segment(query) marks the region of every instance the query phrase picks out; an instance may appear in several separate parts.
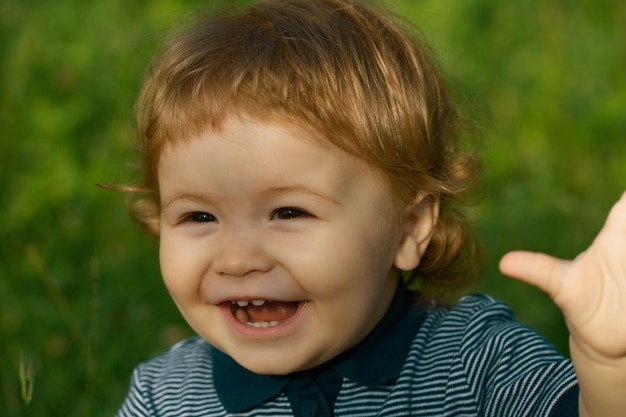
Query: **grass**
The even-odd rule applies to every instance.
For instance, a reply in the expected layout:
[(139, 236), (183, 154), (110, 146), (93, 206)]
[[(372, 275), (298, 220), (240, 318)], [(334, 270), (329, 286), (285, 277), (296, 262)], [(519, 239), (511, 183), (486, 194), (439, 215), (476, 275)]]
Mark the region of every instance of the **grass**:
[[(156, 241), (144, 236), (128, 219), (122, 195), (95, 187), (100, 182), (123, 183), (132, 176), (132, 106), (144, 71), (166, 28), (203, 4), (189, 0), (61, 2), (5, 0), (0, 4), (0, 127), (0, 208), (0, 408), (2, 416), (112, 416), (125, 395), (132, 367), (190, 333), (160, 282)], [(485, 143), (485, 199), (476, 211), (477, 230), (484, 241), (489, 264), (484, 280), (473, 290), (488, 292), (510, 303), (521, 321), (534, 326), (567, 355), (567, 333), (558, 309), (539, 291), (500, 276), (495, 268), (498, 258), (509, 249), (522, 248), (545, 251), (563, 257), (573, 257), (590, 243), (608, 211), (626, 185), (625, 141), (626, 67), (625, 33), (626, 3), (584, 0), (574, 2), (525, 0), (511, 3), (493, 0), (397, 0), (393, 7), (421, 26), (439, 56), (461, 109), (482, 124)]]

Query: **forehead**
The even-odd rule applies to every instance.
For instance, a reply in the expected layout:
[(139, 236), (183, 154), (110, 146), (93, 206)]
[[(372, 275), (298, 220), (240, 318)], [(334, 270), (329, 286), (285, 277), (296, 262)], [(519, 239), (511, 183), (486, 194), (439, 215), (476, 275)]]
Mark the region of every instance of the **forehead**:
[(349, 154), (330, 143), (314, 131), (295, 124), (263, 122), (248, 118), (232, 117), (225, 120), (220, 129), (208, 129), (202, 134), (190, 140), (169, 145), (163, 152), (160, 158), (158, 172), (161, 190), (167, 193), (168, 185), (184, 183), (167, 181), (167, 177), (174, 176), (185, 179), (185, 183), (201, 185), (199, 181), (235, 186), (240, 188), (249, 186), (279, 188), (283, 186), (296, 187), (303, 184), (321, 188), (326, 187), (331, 192), (339, 194), (370, 188), (386, 194), (388, 187), (383, 175), (362, 159)]
[(334, 148), (333, 142), (307, 123), (302, 121), (296, 117), (274, 108), (266, 108), (262, 115), (256, 110), (237, 107), (230, 107), (218, 116), (214, 115), (209, 121), (193, 121), (193, 128), (184, 133), (161, 136), (156, 154), (158, 163), (162, 155), (180, 147), (184, 147), (193, 142), (206, 136), (211, 135), (236, 142), (248, 137), (256, 137), (258, 141), (247, 141), (248, 146), (258, 146), (262, 144), (262, 138), (257, 134), (264, 130), (269, 134), (290, 135), (295, 138), (322, 146), (330, 145)]
[(159, 158), (159, 167), (169, 159), (186, 159), (190, 160), (210, 158), (215, 166), (224, 165), (236, 160), (241, 164), (238, 171), (261, 167), (268, 172), (290, 169), (301, 172), (308, 170), (322, 174), (322, 168), (332, 167), (346, 174), (351, 173), (358, 174), (377, 171), (361, 158), (349, 154), (339, 148), (313, 129), (303, 124), (281, 118), (272, 121), (239, 115), (225, 117), (220, 126), (208, 127), (200, 134), (192, 138), (168, 142), (164, 147)]

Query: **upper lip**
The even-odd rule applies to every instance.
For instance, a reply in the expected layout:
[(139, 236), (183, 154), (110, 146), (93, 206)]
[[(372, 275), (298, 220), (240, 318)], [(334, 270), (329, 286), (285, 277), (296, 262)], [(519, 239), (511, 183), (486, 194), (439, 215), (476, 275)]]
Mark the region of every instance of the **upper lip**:
[(215, 305), (226, 303), (230, 305), (232, 301), (246, 301), (250, 303), (255, 300), (283, 302), (290, 302), (301, 301), (305, 299), (305, 293), (299, 288), (289, 281), (279, 279), (269, 280), (258, 279), (253, 281), (249, 280), (235, 283), (231, 280), (226, 280), (222, 282), (214, 282), (204, 281), (199, 291), (201, 297), (205, 303)]

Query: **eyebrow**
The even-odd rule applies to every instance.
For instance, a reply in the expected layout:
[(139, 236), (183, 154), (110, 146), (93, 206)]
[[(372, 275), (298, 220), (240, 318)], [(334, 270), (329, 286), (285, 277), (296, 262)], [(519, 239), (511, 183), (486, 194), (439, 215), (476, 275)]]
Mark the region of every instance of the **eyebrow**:
[(184, 200), (193, 202), (197, 202), (206, 201), (207, 197), (205, 195), (193, 193), (175, 193), (167, 199), (161, 199), (161, 209), (166, 208), (174, 202), (178, 200)]
[[(342, 204), (336, 199), (324, 193), (308, 187), (295, 185), (295, 186), (274, 187), (262, 192), (262, 196), (272, 196), (272, 197), (295, 193), (299, 193), (308, 195), (318, 200), (338, 206)], [(206, 194), (192, 193), (175, 193), (166, 199), (162, 199), (161, 205), (161, 209), (164, 209), (176, 201), (183, 200), (193, 202), (202, 202), (210, 199)]]
[(310, 196), (316, 199), (335, 205), (341, 205), (341, 203), (336, 199), (324, 193), (311, 188), (310, 187), (294, 185), (295, 186), (287, 186), (270, 188), (262, 194), (274, 196), (278, 196), (287, 194), (298, 193), (305, 194)]

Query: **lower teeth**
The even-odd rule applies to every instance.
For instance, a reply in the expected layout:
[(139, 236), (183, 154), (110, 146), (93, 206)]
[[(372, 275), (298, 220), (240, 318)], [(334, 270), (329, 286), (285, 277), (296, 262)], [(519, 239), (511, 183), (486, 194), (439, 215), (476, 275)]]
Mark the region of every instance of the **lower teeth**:
[(271, 321), (269, 322), (246, 322), (246, 325), (250, 327), (261, 328), (271, 327), (275, 326), (279, 324), (279, 321)]

